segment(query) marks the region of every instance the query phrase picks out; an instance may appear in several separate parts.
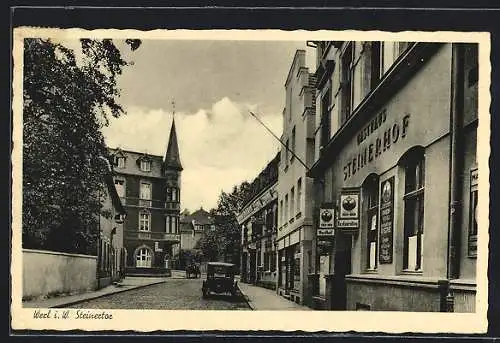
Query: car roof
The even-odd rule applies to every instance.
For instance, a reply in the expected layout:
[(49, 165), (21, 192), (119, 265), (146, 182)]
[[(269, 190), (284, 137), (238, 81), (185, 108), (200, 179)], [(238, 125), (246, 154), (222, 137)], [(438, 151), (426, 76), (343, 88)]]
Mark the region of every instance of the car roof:
[(235, 264), (223, 262), (208, 262), (208, 265), (215, 266), (235, 266)]

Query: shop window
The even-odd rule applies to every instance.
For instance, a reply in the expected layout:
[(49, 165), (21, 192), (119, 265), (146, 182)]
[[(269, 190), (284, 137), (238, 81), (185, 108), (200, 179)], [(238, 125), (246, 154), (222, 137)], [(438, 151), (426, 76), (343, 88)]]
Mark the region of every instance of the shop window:
[(139, 231), (150, 231), (150, 222), (151, 218), (150, 217), (150, 213), (147, 211), (141, 211), (139, 214)]
[(341, 57), (341, 83), (340, 87), (341, 97), (341, 122), (343, 123), (347, 121), (351, 115), (352, 89), (352, 71), (351, 69), (352, 65), (353, 45), (352, 43), (348, 43), (346, 48)]
[(300, 245), (301, 244), (296, 244), (295, 246), (293, 258), (293, 276), (292, 280), (293, 284), (292, 287), (295, 291), (300, 289), (300, 282), (301, 266)]
[(404, 202), (404, 255), (403, 266), (405, 270), (412, 271), (422, 271), (422, 265), (424, 228), (424, 190), (425, 168), (425, 163), (423, 150), (417, 149), (407, 155), (403, 164), (404, 170), (405, 187)]
[(478, 187), (478, 177), (477, 168), (471, 170), (470, 184), (469, 217), (468, 247), (468, 257), (477, 257), (477, 240), (478, 228), (477, 219)]
[(371, 174), (363, 186), (363, 192), (364, 200), (366, 205), (365, 209), (366, 245), (366, 269), (373, 270), (377, 268), (377, 251), (378, 229), (378, 215), (379, 203), (378, 199), (379, 189), (379, 183), (378, 176), (372, 175)]
[(284, 287), (286, 284), (286, 279), (287, 267), (286, 260), (285, 249), (281, 249), (283, 250), (280, 250), (278, 255), (279, 257), (279, 263), (280, 271), (278, 277), (278, 283), (279, 287)]

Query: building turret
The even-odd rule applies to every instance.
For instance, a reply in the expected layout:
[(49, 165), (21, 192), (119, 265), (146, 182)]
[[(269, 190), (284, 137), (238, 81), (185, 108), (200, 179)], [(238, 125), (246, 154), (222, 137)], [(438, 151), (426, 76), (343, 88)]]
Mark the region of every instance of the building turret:
[(179, 150), (175, 126), (175, 118), (173, 118), (170, 133), (168, 144), (165, 156), (164, 163), (164, 171), (171, 170), (182, 171), (183, 169), (180, 159), (180, 155)]

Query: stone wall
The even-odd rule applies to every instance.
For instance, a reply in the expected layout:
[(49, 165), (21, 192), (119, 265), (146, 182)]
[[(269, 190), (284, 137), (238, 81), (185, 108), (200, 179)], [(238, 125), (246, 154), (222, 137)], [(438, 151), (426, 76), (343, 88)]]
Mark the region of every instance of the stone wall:
[(78, 293), (96, 289), (97, 284), (96, 274), (97, 264), (97, 257), (87, 255), (71, 254), (49, 251), (23, 249), (23, 299), (29, 299), (60, 294), (71, 293)]

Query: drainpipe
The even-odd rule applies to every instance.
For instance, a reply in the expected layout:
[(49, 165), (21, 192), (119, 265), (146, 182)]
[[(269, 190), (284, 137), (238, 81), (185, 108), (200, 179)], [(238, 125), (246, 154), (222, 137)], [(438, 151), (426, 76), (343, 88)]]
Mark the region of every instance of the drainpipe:
[[(451, 135), (450, 144), (450, 200), (449, 219), (448, 242), (448, 253), (447, 280), (459, 278), (460, 270), (460, 249), (462, 205), (462, 190), (463, 178), (462, 174), (463, 166), (463, 150), (462, 133), (464, 105), (464, 62), (463, 45), (452, 43), (452, 64), (451, 97), (450, 130)], [(449, 293), (447, 302), (450, 303), (453, 295)]]

